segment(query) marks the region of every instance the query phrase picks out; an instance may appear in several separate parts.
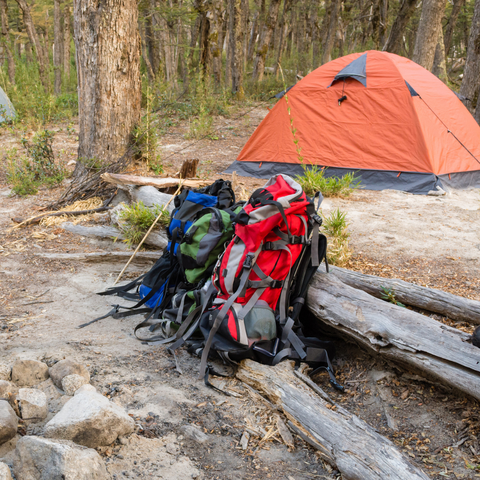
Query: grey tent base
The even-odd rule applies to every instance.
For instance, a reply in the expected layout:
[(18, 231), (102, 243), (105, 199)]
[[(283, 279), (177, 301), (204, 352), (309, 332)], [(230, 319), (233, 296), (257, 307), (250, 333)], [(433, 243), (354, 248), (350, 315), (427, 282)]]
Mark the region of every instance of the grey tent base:
[[(335, 176), (340, 177), (350, 172), (354, 172), (356, 177), (361, 180), (361, 187), (368, 190), (381, 190), (390, 189), (403, 191), (416, 194), (426, 194), (430, 191), (435, 190), (437, 186), (445, 190), (449, 188), (456, 188), (460, 189), (480, 187), (480, 170), (469, 172), (463, 172), (437, 176), (432, 173), (406, 172), (390, 171), (352, 169), (329, 167), (325, 169), (325, 177)], [(291, 176), (302, 175), (303, 171), (302, 165), (270, 162), (248, 162), (235, 160), (223, 173), (233, 173), (235, 170), (238, 175), (260, 178), (268, 178), (277, 174), (284, 173)]]

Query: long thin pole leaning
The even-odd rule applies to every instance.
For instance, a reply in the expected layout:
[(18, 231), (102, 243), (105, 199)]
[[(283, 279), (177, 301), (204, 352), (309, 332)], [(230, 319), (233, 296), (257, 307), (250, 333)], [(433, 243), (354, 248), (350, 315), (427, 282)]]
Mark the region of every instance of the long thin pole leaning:
[(184, 180), (182, 179), (176, 192), (162, 208), (159, 214), (139, 244), (126, 264), (118, 276), (113, 285), (116, 285), (121, 278), (131, 262), (134, 258), (144, 242), (153, 229), (160, 218), (162, 214), (167, 208), (170, 203), (179, 193), (183, 185)]

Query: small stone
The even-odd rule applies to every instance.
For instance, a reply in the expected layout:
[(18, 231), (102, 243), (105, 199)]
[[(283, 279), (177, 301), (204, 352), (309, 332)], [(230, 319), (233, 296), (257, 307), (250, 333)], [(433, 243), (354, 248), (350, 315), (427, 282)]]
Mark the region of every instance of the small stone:
[(58, 438), (71, 440), (79, 444), (94, 448), (104, 445), (110, 445), (120, 436), (128, 435), (134, 431), (134, 421), (123, 409), (111, 402), (102, 395), (95, 391), (85, 390), (80, 393), (78, 389), (76, 393), (64, 406), (61, 411), (46, 424), (44, 433), (47, 438)]
[(7, 365), (3, 364), (0, 364), (0, 380), (4, 380), (9, 381), (11, 378), (11, 367)]
[(88, 383), (87, 379), (81, 375), (75, 374), (65, 376), (62, 380), (62, 388), (66, 395), (73, 396), (78, 389), (84, 385)]
[(249, 433), (245, 431), (244, 431), (241, 438), (240, 443), (241, 448), (244, 450), (246, 450), (247, 449), (250, 437)]
[(78, 389), (75, 393), (75, 395), (82, 393), (87, 391), (96, 392), (96, 388), (92, 385), (88, 383), (86, 383)]
[(180, 430), (185, 436), (185, 437), (190, 439), (200, 444), (203, 444), (209, 441), (209, 436), (204, 433), (200, 428), (190, 424), (191, 425), (183, 425)]
[(11, 472), (9, 466), (2, 462), (0, 462), (0, 480), (12, 480)]
[(48, 409), (47, 398), (44, 392), (35, 389), (25, 388), (20, 388), (17, 398), (19, 404), (20, 412), (23, 420), (30, 420), (34, 422), (40, 421), (46, 418), (48, 414)]
[(0, 380), (0, 399), (7, 400), (14, 409), (16, 402), (16, 397), (18, 393), (18, 388), (12, 383), (8, 381), (4, 380)]
[(14, 460), (13, 471), (17, 479), (40, 480), (55, 480), (59, 479), (72, 480), (88, 479), (93, 480), (106, 480), (110, 478), (108, 474), (103, 460), (95, 450), (77, 445), (70, 441), (52, 440), (34, 436), (24, 436), (17, 443)]
[(10, 405), (6, 400), (0, 400), (0, 445), (7, 442), (13, 438), (14, 438), (17, 432), (18, 424), (18, 419), (14, 411)]
[(177, 455), (179, 452), (179, 446), (176, 444), (172, 442), (166, 444), (166, 452), (172, 455)]
[(121, 445), (127, 445), (129, 444), (129, 440), (128, 437), (127, 437), (122, 436), (118, 437), (118, 440)]
[(63, 378), (67, 376), (76, 374), (81, 376), (85, 378), (87, 384), (90, 380), (90, 375), (88, 371), (84, 366), (79, 364), (75, 362), (72, 359), (68, 358), (58, 362), (49, 369), (50, 375), (54, 383), (58, 388), (62, 389), (62, 382)]
[(21, 387), (28, 387), (36, 385), (44, 381), (49, 378), (48, 366), (44, 363), (34, 360), (17, 360), (12, 368), (12, 382)]

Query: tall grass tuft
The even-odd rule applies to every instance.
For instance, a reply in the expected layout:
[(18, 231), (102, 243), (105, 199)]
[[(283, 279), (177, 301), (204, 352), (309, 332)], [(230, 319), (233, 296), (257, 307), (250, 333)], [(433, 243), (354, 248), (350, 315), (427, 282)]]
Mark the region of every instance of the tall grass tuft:
[(304, 171), (302, 175), (295, 176), (296, 181), (300, 184), (307, 195), (312, 196), (317, 192), (321, 192), (324, 197), (339, 197), (343, 198), (348, 197), (352, 194), (354, 190), (360, 188), (360, 181), (355, 176), (353, 172), (348, 173), (341, 177), (333, 176), (329, 178), (325, 177), (325, 169), (316, 165), (312, 165), (309, 167), (302, 165)]
[(347, 264), (353, 252), (349, 244), (350, 231), (348, 233), (348, 227), (349, 225), (346, 218), (346, 213), (337, 209), (332, 211), (329, 216), (325, 217), (323, 223), (324, 231), (329, 240), (327, 252), (327, 259), (332, 265), (343, 266)]

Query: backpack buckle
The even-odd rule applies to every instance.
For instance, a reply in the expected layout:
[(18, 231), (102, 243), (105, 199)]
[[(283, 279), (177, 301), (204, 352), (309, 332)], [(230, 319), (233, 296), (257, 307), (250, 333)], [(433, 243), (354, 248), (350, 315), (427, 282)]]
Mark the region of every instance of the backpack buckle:
[(323, 221), (323, 219), (318, 214), (314, 214), (312, 217), (315, 222), (320, 226), (322, 225)]
[(245, 259), (243, 264), (243, 268), (250, 269), (252, 268), (253, 260), (254, 257), (251, 255), (247, 255)]

